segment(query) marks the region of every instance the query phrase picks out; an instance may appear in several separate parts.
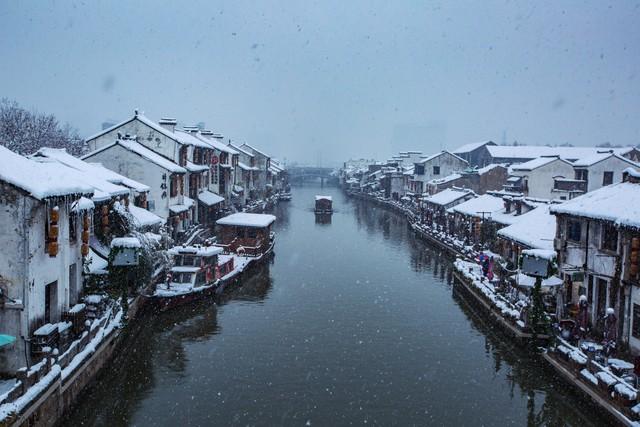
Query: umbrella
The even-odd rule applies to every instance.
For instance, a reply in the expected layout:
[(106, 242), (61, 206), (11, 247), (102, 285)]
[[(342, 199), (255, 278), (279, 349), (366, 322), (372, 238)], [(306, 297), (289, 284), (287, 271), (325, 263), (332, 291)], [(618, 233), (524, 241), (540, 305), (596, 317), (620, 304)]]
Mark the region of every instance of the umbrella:
[(12, 336), (3, 334), (0, 334), (0, 347), (2, 347), (13, 343), (14, 341), (15, 343), (16, 338)]

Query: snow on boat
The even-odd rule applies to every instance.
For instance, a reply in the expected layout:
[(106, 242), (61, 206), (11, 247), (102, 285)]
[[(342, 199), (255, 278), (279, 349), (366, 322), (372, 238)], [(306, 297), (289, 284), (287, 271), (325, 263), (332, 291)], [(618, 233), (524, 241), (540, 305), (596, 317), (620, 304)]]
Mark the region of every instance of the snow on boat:
[(271, 226), (276, 218), (272, 215), (245, 213), (236, 213), (218, 220), (217, 223), (220, 227), (220, 243), (211, 246), (191, 245), (176, 246), (167, 251), (173, 258), (173, 265), (165, 283), (157, 285), (156, 290), (152, 296), (160, 312), (204, 297), (222, 293), (227, 286), (236, 281), (254, 264), (262, 262), (272, 253), (275, 242)]
[(212, 295), (223, 279), (228, 280), (239, 273), (235, 268), (235, 259), (221, 256), (222, 249), (215, 246), (184, 245), (172, 247), (167, 253), (173, 257), (173, 266), (167, 276), (166, 283), (158, 284), (152, 297), (158, 304), (161, 311), (193, 300), (206, 295)]
[(332, 207), (332, 197), (325, 195), (315, 195), (315, 214), (330, 214), (333, 212)]

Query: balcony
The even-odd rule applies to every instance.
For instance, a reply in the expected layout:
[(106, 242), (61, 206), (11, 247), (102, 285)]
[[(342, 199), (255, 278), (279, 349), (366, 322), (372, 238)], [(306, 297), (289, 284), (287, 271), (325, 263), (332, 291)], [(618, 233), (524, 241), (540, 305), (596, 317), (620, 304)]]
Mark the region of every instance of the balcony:
[(572, 193), (585, 193), (587, 190), (587, 181), (583, 180), (562, 178), (563, 177), (554, 178), (554, 191)]
[(510, 176), (507, 180), (503, 187), (504, 190), (511, 193), (525, 193), (527, 190), (527, 186), (525, 181), (522, 177), (514, 176)]

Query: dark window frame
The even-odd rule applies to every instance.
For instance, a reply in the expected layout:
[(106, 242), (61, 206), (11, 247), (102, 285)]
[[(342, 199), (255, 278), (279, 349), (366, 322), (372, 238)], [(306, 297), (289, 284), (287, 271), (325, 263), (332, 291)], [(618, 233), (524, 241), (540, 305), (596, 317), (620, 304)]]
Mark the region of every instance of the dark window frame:
[(574, 242), (581, 242), (582, 238), (582, 223), (578, 220), (568, 220), (566, 227), (566, 236), (567, 240)]

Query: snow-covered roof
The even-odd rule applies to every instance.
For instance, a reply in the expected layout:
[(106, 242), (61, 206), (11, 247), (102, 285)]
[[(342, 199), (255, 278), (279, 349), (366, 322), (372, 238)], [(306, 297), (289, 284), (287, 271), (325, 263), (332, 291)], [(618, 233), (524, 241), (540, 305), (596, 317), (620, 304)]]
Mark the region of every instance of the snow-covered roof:
[(503, 164), (490, 164), (486, 166), (481, 168), (476, 169), (475, 172), (476, 172), (480, 175), (482, 175), (498, 167), (506, 168), (505, 167)]
[(224, 198), (220, 196), (219, 195), (207, 190), (204, 191), (198, 194), (198, 200), (204, 204), (208, 206), (211, 206), (220, 203), (224, 201)]
[[(557, 147), (526, 145), (513, 146), (495, 145), (488, 145), (487, 149), (492, 157), (497, 158), (513, 159), (525, 161), (537, 158), (543, 156), (558, 156), (567, 160), (574, 161), (595, 154), (603, 149), (596, 147)], [(616, 152), (624, 153), (630, 151), (624, 147), (617, 149), (612, 149)]]
[(184, 212), (188, 210), (194, 205), (194, 201), (188, 197), (186, 196), (182, 196), (183, 198), (183, 203), (179, 204), (170, 205), (169, 210), (174, 213), (180, 213)]
[(241, 147), (229, 143), (228, 146), (235, 150), (238, 154), (243, 154), (251, 158), (255, 157), (254, 156), (254, 154), (250, 151)]
[(83, 156), (82, 159), (85, 160), (90, 158), (97, 154), (110, 148), (116, 145), (120, 146), (127, 150), (139, 155), (160, 167), (170, 172), (177, 173), (186, 173), (186, 169), (173, 162), (173, 161), (151, 150), (139, 143), (131, 139), (119, 139), (112, 143), (104, 146), (94, 151)]
[(110, 246), (112, 248), (140, 248), (142, 247), (141, 243), (138, 238), (134, 237), (118, 237), (112, 239)]
[(199, 133), (195, 135), (197, 137), (205, 142), (218, 151), (225, 152), (231, 155), (235, 155), (238, 154), (238, 151), (228, 145), (224, 144), (221, 137), (220, 139), (214, 135), (210, 137)]
[(80, 199), (79, 199), (72, 204), (72, 211), (78, 213), (80, 212), (94, 210), (95, 206), (92, 200), (89, 199), (84, 197), (80, 197)]
[(195, 133), (193, 134), (189, 132), (181, 130), (175, 130), (174, 133), (176, 139), (180, 142), (185, 145), (191, 145), (195, 147), (203, 148), (210, 149), (213, 147), (209, 143), (195, 136)]
[(169, 249), (168, 252), (171, 255), (191, 255), (202, 256), (206, 257), (216, 255), (222, 253), (223, 251), (222, 247), (214, 246), (188, 245), (190, 246), (175, 246)]
[(216, 224), (222, 225), (251, 227), (262, 228), (267, 227), (273, 223), (276, 219), (275, 215), (265, 214), (243, 213), (236, 213), (225, 217), (224, 217), (216, 221)]
[(86, 142), (92, 140), (108, 133), (126, 124), (131, 122), (136, 119), (160, 133), (176, 141), (177, 139), (174, 133), (148, 118), (143, 114), (135, 110), (134, 116), (99, 132), (86, 138)]
[(454, 154), (462, 154), (470, 152), (478, 148), (488, 144), (493, 144), (492, 141), (482, 141), (484, 142), (479, 142), (466, 144), (461, 146), (454, 150), (453, 151)]
[(108, 261), (103, 258), (97, 254), (94, 250), (90, 248), (89, 253), (87, 267), (89, 274), (93, 274), (104, 275), (108, 273)]
[(241, 169), (249, 171), (255, 171), (259, 170), (259, 168), (250, 166), (242, 162), (238, 162), (238, 165)]
[(599, 152), (583, 158), (579, 159), (573, 163), (575, 167), (588, 167), (600, 162), (609, 158), (614, 157), (622, 161), (634, 166), (638, 166), (636, 163), (610, 150), (605, 152)]
[(327, 195), (316, 195), (315, 198), (316, 201), (323, 200), (325, 200), (332, 201), (332, 197)]
[(144, 184), (120, 174), (105, 167), (101, 163), (83, 162), (92, 166), (96, 172), (101, 174), (106, 180), (115, 184), (119, 184), (132, 189), (137, 192), (147, 192), (151, 189), (148, 185)]
[(113, 198), (121, 196), (125, 196), (129, 194), (129, 188), (112, 183), (101, 177), (100, 174), (96, 173), (89, 168), (82, 170), (76, 169), (60, 161), (54, 157), (48, 157), (42, 156), (37, 153), (30, 158), (40, 164), (48, 164), (57, 166), (61, 171), (64, 170), (68, 175), (76, 177), (74, 178), (89, 185), (94, 188), (94, 194), (92, 198), (94, 202), (101, 202)]
[(133, 217), (135, 222), (138, 227), (142, 227), (151, 226), (163, 223), (164, 221), (162, 218), (151, 212), (146, 209), (129, 204), (128, 208), (130, 213)]
[(442, 178), (438, 178), (428, 181), (429, 184), (443, 184), (448, 182), (453, 181), (462, 177), (462, 175), (458, 173), (453, 173)]
[(640, 184), (628, 182), (623, 182), (603, 187), (560, 204), (551, 207), (551, 213), (564, 214), (601, 220), (610, 221), (619, 226), (625, 227), (640, 228)]
[(19, 188), (28, 193), (33, 197), (40, 200), (52, 197), (83, 194), (90, 195), (94, 193), (94, 189), (83, 181), (70, 170), (55, 163), (39, 163), (15, 153), (0, 145), (0, 180), (4, 181)]
[(553, 250), (553, 241), (556, 231), (556, 217), (550, 213), (550, 209), (549, 205), (542, 205), (518, 217), (516, 222), (498, 231), (498, 235), (533, 249), (538, 249)]
[(250, 149), (254, 154), (256, 153), (265, 157), (269, 158), (272, 157), (267, 154), (246, 143), (244, 143), (243, 142), (242, 147), (246, 147)]
[(465, 163), (467, 163), (467, 161), (458, 156), (457, 155), (446, 150), (441, 151), (441, 152), (427, 156), (423, 157), (421, 157), (418, 163), (423, 163), (423, 164), (432, 160), (445, 154), (448, 154), (456, 158)]
[(199, 173), (204, 172), (209, 170), (209, 166), (205, 165), (199, 165), (195, 164), (190, 161), (187, 161), (186, 164), (185, 168), (190, 172), (195, 173)]
[(514, 171), (530, 171), (549, 164), (556, 161), (561, 161), (570, 165), (572, 164), (568, 161), (560, 158), (556, 156), (550, 156), (546, 157), (538, 157), (529, 161), (513, 166), (512, 169)]
[(466, 201), (450, 208), (450, 211), (473, 217), (483, 217), (482, 211), (484, 213), (484, 217), (488, 217), (495, 213), (504, 211), (504, 202), (502, 198), (490, 195), (491, 194), (484, 194)]
[(557, 258), (557, 254), (555, 250), (551, 249), (537, 249), (527, 249), (522, 251), (522, 254), (538, 258), (549, 260), (553, 260)]
[(451, 188), (449, 188), (440, 192), (425, 198), (425, 201), (438, 205), (445, 206), (458, 200), (462, 198), (467, 197), (474, 194), (471, 190)]

